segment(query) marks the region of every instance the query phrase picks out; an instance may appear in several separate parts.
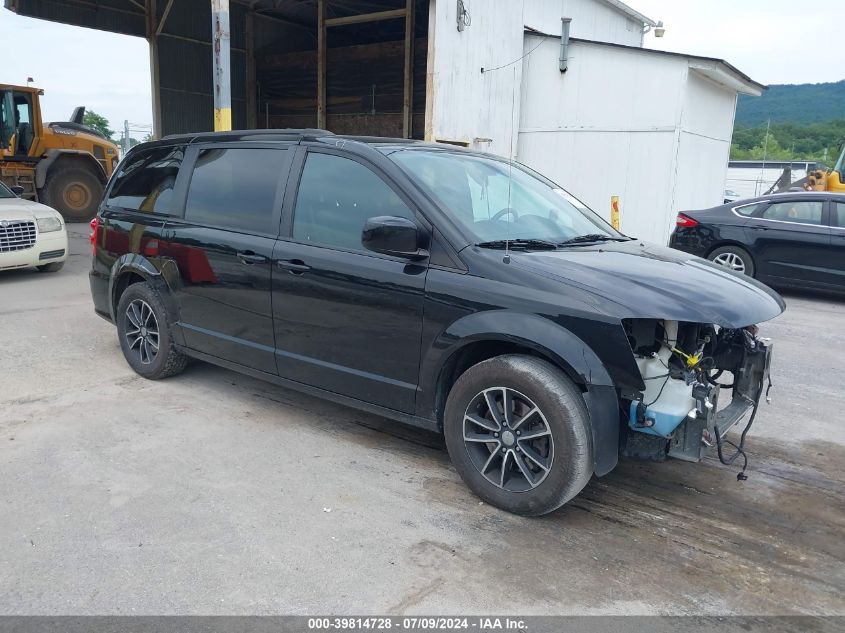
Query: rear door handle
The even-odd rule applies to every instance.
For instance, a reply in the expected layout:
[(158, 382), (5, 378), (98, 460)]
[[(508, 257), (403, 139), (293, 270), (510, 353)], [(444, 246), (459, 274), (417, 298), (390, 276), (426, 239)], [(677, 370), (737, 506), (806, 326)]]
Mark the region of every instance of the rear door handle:
[(769, 230), (770, 227), (763, 225), (751, 225), (749, 228), (756, 230)]
[(311, 269), (311, 267), (304, 263), (304, 261), (300, 259), (292, 259), (288, 260), (278, 260), (277, 265), (281, 270), (286, 270), (292, 274), (301, 274)]
[(256, 254), (250, 250), (245, 252), (238, 252), (237, 255), (238, 259), (243, 263), (247, 265), (251, 265), (263, 263), (267, 261), (267, 259), (265, 256)]

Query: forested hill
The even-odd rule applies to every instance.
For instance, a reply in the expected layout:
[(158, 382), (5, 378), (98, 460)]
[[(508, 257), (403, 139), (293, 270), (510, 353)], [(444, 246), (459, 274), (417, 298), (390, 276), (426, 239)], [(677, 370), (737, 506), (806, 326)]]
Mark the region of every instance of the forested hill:
[(736, 128), (745, 128), (763, 125), (770, 119), (772, 123), (790, 123), (800, 125), (826, 122), (837, 119), (845, 119), (845, 80), (833, 83), (771, 85), (760, 98), (740, 95), (736, 115)]

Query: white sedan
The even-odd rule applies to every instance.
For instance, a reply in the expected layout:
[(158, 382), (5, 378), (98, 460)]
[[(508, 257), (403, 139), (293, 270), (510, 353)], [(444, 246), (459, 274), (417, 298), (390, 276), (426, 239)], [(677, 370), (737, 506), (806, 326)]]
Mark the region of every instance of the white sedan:
[(37, 267), (40, 272), (56, 272), (62, 268), (68, 254), (68, 240), (64, 220), (56, 210), (42, 204), (20, 198), (6, 185), (0, 182), (0, 270), (30, 267)]

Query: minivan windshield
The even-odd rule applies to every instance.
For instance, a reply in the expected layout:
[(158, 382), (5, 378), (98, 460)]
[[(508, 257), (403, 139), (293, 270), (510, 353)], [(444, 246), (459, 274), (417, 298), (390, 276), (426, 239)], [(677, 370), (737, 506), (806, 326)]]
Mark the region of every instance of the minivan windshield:
[(522, 166), (493, 158), (444, 150), (409, 149), (393, 151), (387, 155), (407, 172), (456, 220), (471, 233), (476, 243), (492, 247), (507, 242), (522, 242), (530, 247), (554, 247), (563, 243), (577, 244), (598, 241), (627, 239), (572, 195)]

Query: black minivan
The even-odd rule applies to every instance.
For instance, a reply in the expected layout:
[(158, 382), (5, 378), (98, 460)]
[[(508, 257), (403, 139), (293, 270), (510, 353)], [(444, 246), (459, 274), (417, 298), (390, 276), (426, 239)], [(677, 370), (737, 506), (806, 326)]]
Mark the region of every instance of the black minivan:
[[(132, 148), (111, 180), (92, 228), (93, 265), (91, 287), (96, 312), (115, 324), (124, 356), (137, 373), (152, 380), (175, 375), (192, 357), (444, 434), (450, 457), (465, 483), (485, 501), (518, 514), (538, 515), (552, 511), (576, 495), (593, 475), (607, 474), (622, 455), (661, 461), (669, 457), (698, 462), (712, 447), (726, 465), (743, 455), (743, 443), (768, 379), (771, 344), (758, 336), (756, 324), (781, 314), (785, 305), (778, 295), (758, 282), (696, 257), (624, 236), (551, 181), (517, 163), (451, 146), (403, 140), (345, 137), (318, 130), (266, 130), (170, 137)], [(724, 437), (741, 420), (742, 439)], [(719, 393), (729, 389), (730, 403), (720, 406)]]

